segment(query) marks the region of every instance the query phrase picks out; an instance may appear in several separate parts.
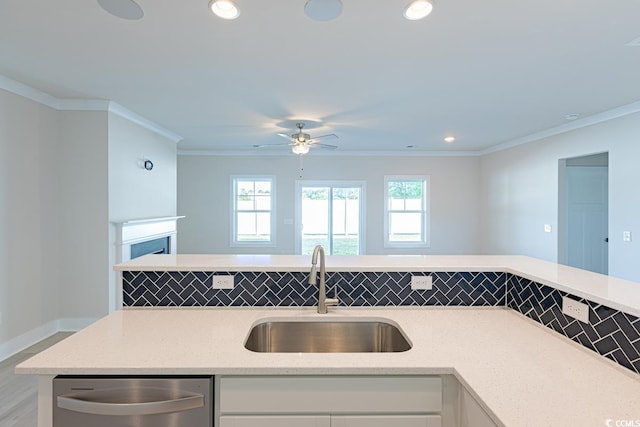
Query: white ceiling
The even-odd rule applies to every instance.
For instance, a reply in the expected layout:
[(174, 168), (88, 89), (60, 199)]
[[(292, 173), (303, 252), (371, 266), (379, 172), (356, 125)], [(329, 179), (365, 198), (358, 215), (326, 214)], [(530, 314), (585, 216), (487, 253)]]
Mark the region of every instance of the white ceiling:
[[(411, 22), (403, 18), (402, 9), (409, 0), (343, 0), (343, 14), (333, 22), (313, 22), (303, 12), (305, 0), (238, 0), (242, 13), (236, 21), (223, 21), (209, 12), (206, 0), (137, 0), (145, 14), (141, 21), (127, 21), (108, 14), (93, 0), (0, 0), (0, 73), (59, 98), (109, 99), (183, 137), (179, 150), (205, 150), (255, 153), (254, 144), (286, 143), (276, 133), (292, 133), (297, 119), (321, 122), (310, 134), (338, 133), (336, 153), (401, 151), (407, 153), (442, 151), (478, 151), (567, 123), (564, 115), (575, 113), (585, 117), (640, 100), (640, 48), (624, 45), (640, 36), (640, 0), (549, 0), (436, 0), (434, 11), (426, 20)], [(453, 145), (442, 142), (449, 133), (459, 138)]]

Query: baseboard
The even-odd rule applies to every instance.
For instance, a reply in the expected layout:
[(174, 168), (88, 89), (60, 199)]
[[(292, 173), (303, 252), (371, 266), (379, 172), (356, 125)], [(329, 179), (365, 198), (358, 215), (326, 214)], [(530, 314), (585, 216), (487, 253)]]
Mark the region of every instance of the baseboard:
[(22, 334), (7, 341), (0, 343), (0, 362), (5, 360), (12, 356), (58, 332), (69, 331), (77, 331), (96, 321), (98, 318), (67, 318), (65, 319), (56, 319)]

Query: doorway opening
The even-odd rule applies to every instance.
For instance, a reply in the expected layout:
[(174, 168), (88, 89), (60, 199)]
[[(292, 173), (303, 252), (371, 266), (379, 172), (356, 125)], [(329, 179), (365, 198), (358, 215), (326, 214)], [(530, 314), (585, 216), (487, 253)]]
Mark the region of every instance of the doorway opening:
[(603, 274), (608, 274), (608, 152), (590, 155), (563, 159), (559, 159), (558, 248), (558, 262), (567, 265)]

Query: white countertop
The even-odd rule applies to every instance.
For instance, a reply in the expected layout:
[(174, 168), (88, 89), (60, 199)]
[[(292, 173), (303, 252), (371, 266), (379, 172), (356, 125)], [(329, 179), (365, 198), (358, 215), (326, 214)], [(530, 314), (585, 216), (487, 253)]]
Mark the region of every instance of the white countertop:
[[(633, 282), (570, 267), (525, 256), (459, 255), (364, 255), (362, 256), (327, 256), (326, 263), (328, 272), (392, 271), (405, 272), (418, 271), (441, 272), (463, 271), (472, 272), (502, 272), (511, 273), (636, 316), (640, 317), (640, 283)], [(173, 255), (148, 255), (115, 266), (116, 271), (232, 271), (236, 272), (257, 271), (292, 271), (308, 272), (311, 264), (310, 256), (288, 255), (233, 255), (175, 254)]]
[[(148, 309), (130, 309), (116, 312), (19, 365), (16, 373), (45, 375), (68, 374), (96, 375), (103, 374), (143, 375), (238, 374), (285, 375), (308, 374), (453, 374), (488, 407), (505, 426), (602, 426), (607, 419), (640, 420), (640, 377), (511, 310), (500, 308), (335, 308), (327, 315), (318, 315), (313, 308), (246, 309), (232, 308), (191, 308), (169, 309), (152, 308)], [(291, 317), (303, 319), (364, 318), (386, 318), (400, 326), (412, 342), (414, 348), (404, 353), (338, 353), (334, 354), (256, 353), (246, 350), (243, 345), (251, 327), (261, 319)]]

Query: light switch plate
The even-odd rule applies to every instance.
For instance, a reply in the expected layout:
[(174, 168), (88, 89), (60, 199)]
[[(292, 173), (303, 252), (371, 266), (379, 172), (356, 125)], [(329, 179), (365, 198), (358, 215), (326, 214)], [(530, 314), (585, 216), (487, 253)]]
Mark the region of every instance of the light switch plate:
[(562, 312), (567, 315), (580, 321), (589, 324), (589, 306), (586, 304), (577, 301), (567, 297), (563, 297), (562, 302)]
[(544, 227), (544, 232), (549, 233), (553, 232), (552, 231), (552, 225), (550, 224), (545, 224)]
[(623, 234), (623, 241), (626, 242), (631, 242), (632, 240), (632, 235), (631, 231), (624, 231)]
[(214, 275), (213, 280), (212, 289), (233, 289), (234, 285), (234, 275)]
[(432, 283), (432, 276), (417, 276), (411, 275), (411, 290), (431, 290), (433, 286)]

